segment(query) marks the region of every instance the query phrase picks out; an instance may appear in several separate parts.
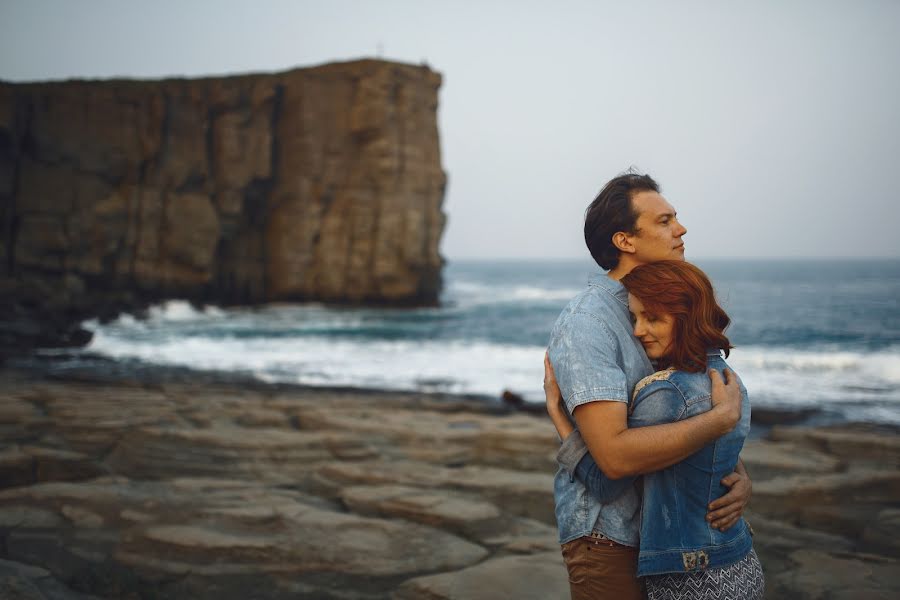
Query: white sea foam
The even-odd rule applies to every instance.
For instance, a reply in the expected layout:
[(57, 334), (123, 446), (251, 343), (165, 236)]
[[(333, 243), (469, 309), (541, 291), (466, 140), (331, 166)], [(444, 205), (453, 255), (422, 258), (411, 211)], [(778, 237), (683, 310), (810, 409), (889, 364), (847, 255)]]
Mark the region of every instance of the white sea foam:
[(220, 318), (225, 316), (225, 312), (218, 308), (210, 306), (203, 309), (198, 309), (191, 305), (188, 301), (182, 300), (171, 300), (162, 304), (151, 307), (148, 312), (151, 320), (167, 322), (178, 322), (204, 320), (212, 318)]
[(474, 306), (512, 302), (552, 302), (563, 303), (578, 294), (582, 290), (573, 288), (548, 288), (526, 285), (519, 285), (506, 288), (473, 281), (459, 280), (449, 282), (446, 294), (448, 299), (467, 307)]
[(369, 340), (343, 340), (318, 336), (243, 339), (235, 338), (213, 339), (201, 337), (161, 337), (142, 340), (122, 337), (100, 327), (86, 350), (111, 357), (137, 359), (153, 364), (187, 367), (204, 370), (222, 370), (249, 373), (263, 380), (320, 385), (341, 385), (390, 389), (439, 391), (497, 396), (506, 388), (524, 394), (539, 401), (543, 348), (496, 344), (491, 343)]
[(892, 351), (863, 352), (796, 350), (755, 346), (736, 348), (727, 362), (740, 374), (754, 401), (764, 405), (815, 406), (837, 409), (841, 403), (885, 401), (897, 404), (900, 411), (900, 392), (897, 375), (900, 370), (900, 352)]
[[(502, 343), (485, 340), (388, 339), (374, 335), (343, 335), (363, 328), (394, 328), (377, 310), (338, 310), (317, 306), (276, 305), (253, 309), (196, 309), (184, 302), (168, 302), (149, 311), (146, 321), (124, 316), (104, 326), (94, 320), (84, 324), (96, 333), (86, 350), (114, 358), (132, 358), (154, 364), (241, 372), (266, 380), (314, 385), (345, 386), (498, 395), (507, 388), (534, 402), (544, 401), (541, 388), (543, 347)], [(733, 351), (729, 362), (741, 376), (756, 406), (806, 407), (815, 406), (846, 413), (851, 417), (900, 423), (900, 346), (878, 351), (811, 349), (798, 350), (763, 346), (741, 346)], [(540, 295), (540, 288), (522, 288), (522, 294)]]
[(568, 301), (582, 290), (572, 289), (550, 289), (527, 286), (517, 286), (511, 290), (510, 295), (513, 300), (544, 301)]

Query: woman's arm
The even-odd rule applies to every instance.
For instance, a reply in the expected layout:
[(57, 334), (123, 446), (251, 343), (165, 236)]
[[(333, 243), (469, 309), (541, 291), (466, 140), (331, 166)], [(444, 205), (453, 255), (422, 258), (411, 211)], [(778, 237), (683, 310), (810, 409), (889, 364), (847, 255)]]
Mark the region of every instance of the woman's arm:
[(603, 472), (589, 452), (579, 432), (575, 430), (564, 440), (557, 457), (559, 464), (566, 470), (574, 475), (586, 488), (590, 494), (602, 502), (608, 502), (614, 500), (626, 490), (632, 487), (636, 477), (631, 477), (614, 480), (610, 478)]
[(549, 354), (545, 352), (544, 363), (544, 376), (543, 387), (545, 392), (545, 396), (547, 411), (556, 430), (559, 436), (560, 440), (565, 441), (568, 436), (575, 430), (564, 408), (561, 391), (556, 381), (552, 366), (549, 359)]
[[(606, 476), (589, 453), (585, 453), (575, 468), (574, 473), (577, 479), (583, 483), (590, 494), (602, 502), (608, 502), (614, 500), (627, 490), (632, 488), (637, 477), (629, 477), (613, 480)], [(580, 435), (576, 432), (572, 435)]]

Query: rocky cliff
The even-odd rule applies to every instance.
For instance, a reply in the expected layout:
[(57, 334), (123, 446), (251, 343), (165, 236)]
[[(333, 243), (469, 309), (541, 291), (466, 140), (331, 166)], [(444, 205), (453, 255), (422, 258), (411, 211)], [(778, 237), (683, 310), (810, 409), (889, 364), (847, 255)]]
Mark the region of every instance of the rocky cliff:
[(446, 178), (441, 166), (436, 114), (440, 75), (423, 66), (364, 60), (277, 73), (191, 80), (134, 81), (128, 80), (16, 84), (0, 83), (0, 294), (5, 323), (0, 329), (0, 341), (8, 344), (30, 337), (52, 343), (84, 341), (72, 335), (71, 324), (86, 316), (103, 315), (169, 297), (224, 304), (301, 301), (414, 305), (437, 302), (442, 262), (437, 249), (445, 220), (441, 208)]

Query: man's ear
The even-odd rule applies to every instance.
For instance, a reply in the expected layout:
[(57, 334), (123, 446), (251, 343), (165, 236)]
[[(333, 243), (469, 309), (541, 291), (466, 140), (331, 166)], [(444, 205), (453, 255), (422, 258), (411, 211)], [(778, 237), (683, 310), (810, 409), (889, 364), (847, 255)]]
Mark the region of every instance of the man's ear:
[(630, 237), (627, 233), (619, 231), (612, 236), (612, 243), (621, 253), (633, 253), (636, 251)]

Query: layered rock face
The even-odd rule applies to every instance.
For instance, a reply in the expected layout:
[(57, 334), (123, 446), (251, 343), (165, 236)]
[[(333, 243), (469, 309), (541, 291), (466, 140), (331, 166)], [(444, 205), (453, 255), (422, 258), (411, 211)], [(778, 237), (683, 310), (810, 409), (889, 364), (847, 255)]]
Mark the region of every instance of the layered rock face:
[(158, 299), (175, 297), (226, 304), (313, 300), (344, 303), (427, 304), (437, 302), (442, 262), (437, 249), (445, 220), (441, 210), (446, 178), (441, 166), (436, 114), (440, 75), (425, 67), (364, 60), (279, 73), (193, 80), (135, 81), (76, 81), (40, 84), (0, 84), (0, 273), (7, 314), (44, 308), (56, 318), (100, 314)]

